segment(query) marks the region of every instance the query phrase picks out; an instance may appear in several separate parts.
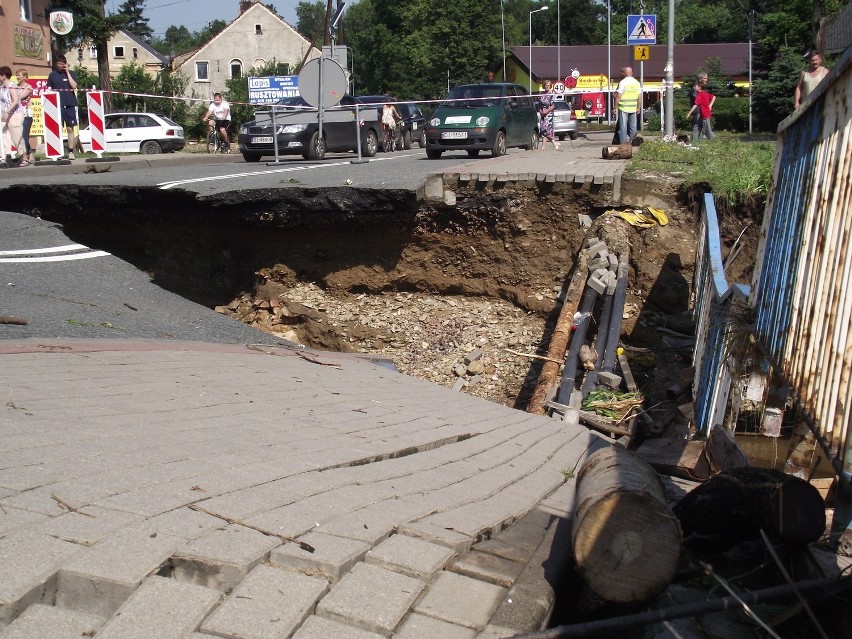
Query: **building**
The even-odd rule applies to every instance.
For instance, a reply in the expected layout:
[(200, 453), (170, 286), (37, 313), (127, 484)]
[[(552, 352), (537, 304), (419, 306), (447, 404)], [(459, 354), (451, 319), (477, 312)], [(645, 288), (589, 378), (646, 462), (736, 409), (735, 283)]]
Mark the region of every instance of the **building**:
[(0, 5), (0, 60), (2, 64), (10, 66), (13, 71), (22, 68), (27, 70), (31, 78), (46, 77), (51, 68), (51, 34), (47, 20), (49, 0), (1, 0)]
[(257, 1), (243, 0), (239, 2), (240, 15), (204, 46), (175, 58), (174, 67), (188, 77), (189, 81), (186, 89), (186, 97), (210, 98), (216, 92), (225, 92), (227, 79), (249, 74), (252, 69), (274, 61), (290, 64), (294, 71), (304, 60), (320, 56), (320, 52), (294, 28)]
[[(158, 52), (138, 36), (130, 32), (119, 30), (108, 41), (108, 54), (110, 77), (114, 79), (125, 65), (132, 63), (142, 66), (146, 73), (153, 77), (169, 65), (169, 58)], [(86, 42), (64, 54), (72, 67), (82, 67), (94, 75), (98, 75), (97, 49), (95, 45)]]
[[(633, 66), (635, 78), (639, 79), (642, 72), (645, 91), (658, 91), (662, 88), (667, 60), (667, 45), (651, 45), (645, 47), (647, 55), (640, 68), (640, 62), (634, 59), (635, 47), (627, 45), (586, 45), (582, 46), (513, 46), (506, 65), (506, 79), (528, 86), (532, 74), (532, 87), (534, 92), (539, 90), (543, 79), (556, 80), (560, 69), (564, 80), (576, 68), (580, 75), (579, 85), (585, 88), (597, 88), (606, 91), (608, 76), (614, 89), (620, 79), (620, 69), (625, 66)], [(693, 77), (699, 69), (706, 69), (708, 59), (719, 58), (722, 74), (737, 83), (748, 84), (748, 43), (716, 43), (712, 44), (675, 44), (673, 48), (674, 78), (676, 86), (685, 78)]]

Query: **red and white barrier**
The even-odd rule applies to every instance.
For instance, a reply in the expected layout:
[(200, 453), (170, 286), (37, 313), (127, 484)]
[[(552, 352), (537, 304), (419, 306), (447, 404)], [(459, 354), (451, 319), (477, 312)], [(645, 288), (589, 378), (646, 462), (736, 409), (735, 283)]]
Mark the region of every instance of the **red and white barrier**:
[(45, 144), (45, 152), (47, 159), (51, 159), (55, 160), (63, 157), (62, 125), (59, 104), (59, 93), (51, 91), (46, 91), (41, 94), (42, 102), (43, 128)]
[(100, 159), (105, 151), (105, 143), (103, 97), (103, 91), (91, 91), (87, 93), (87, 100), (89, 123), (89, 129), (91, 136), (91, 149), (97, 156)]

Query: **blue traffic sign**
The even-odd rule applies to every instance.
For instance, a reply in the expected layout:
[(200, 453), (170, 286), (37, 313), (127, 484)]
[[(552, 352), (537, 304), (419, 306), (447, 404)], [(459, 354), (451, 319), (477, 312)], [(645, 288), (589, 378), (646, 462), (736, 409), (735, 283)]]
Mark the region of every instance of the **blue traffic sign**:
[(641, 45), (656, 44), (656, 15), (627, 15), (627, 45)]

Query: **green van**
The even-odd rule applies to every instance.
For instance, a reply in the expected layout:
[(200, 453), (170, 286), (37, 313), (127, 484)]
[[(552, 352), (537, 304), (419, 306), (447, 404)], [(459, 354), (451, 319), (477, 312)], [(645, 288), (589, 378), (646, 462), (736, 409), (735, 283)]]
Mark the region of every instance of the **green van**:
[(427, 156), (431, 159), (438, 159), (444, 151), (466, 151), (469, 157), (477, 157), (481, 150), (489, 150), (493, 156), (504, 155), (509, 147), (519, 147), (525, 149), (538, 148), (538, 122), (534, 101), (522, 86), (511, 83), (482, 83), (456, 86), (439, 105), (428, 123), (425, 131)]

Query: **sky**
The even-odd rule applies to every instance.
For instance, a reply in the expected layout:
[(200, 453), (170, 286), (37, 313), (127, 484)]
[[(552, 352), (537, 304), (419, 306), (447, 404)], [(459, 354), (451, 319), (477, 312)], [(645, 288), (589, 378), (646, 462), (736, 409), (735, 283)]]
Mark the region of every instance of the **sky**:
[[(200, 30), (213, 20), (219, 19), (229, 23), (239, 15), (239, 0), (145, 0), (144, 15), (149, 21), (149, 26), (155, 31), (155, 37), (162, 37), (169, 26), (184, 26), (192, 33)], [(266, 4), (274, 6), (279, 14), (294, 27), (296, 22), (295, 9), (299, 0), (268, 0)], [(125, 0), (105, 0), (108, 13), (116, 13)]]

